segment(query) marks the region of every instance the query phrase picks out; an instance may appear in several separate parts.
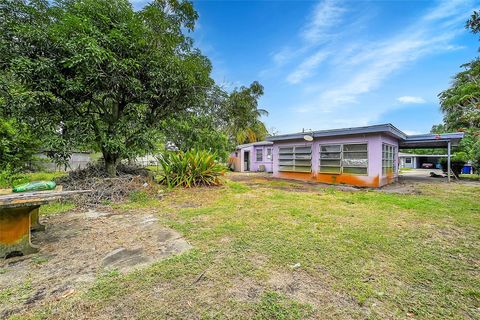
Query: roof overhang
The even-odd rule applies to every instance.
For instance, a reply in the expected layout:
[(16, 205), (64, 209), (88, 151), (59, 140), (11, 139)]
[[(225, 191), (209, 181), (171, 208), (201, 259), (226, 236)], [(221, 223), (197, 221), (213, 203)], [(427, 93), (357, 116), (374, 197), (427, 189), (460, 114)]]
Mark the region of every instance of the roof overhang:
[(403, 140), (399, 140), (399, 148), (405, 149), (422, 148), (447, 148), (449, 141), (452, 147), (459, 146), (460, 141), (464, 136), (464, 132), (456, 132), (458, 133), (435, 134), (412, 135)]
[(290, 140), (303, 139), (304, 135), (309, 135), (315, 138), (323, 137), (340, 136), (354, 135), (361, 134), (367, 134), (382, 133), (390, 135), (399, 139), (404, 139), (408, 136), (391, 124), (379, 124), (381, 125), (376, 125), (360, 127), (345, 128), (339, 129), (323, 130), (290, 134), (266, 137), (268, 141), (277, 141)]
[(337, 129), (313, 131), (290, 134), (271, 136), (267, 137), (265, 140), (273, 142), (303, 139), (306, 134), (315, 138), (354, 135), (371, 134), (385, 134), (398, 139), (400, 148), (406, 149), (419, 148), (447, 148), (449, 141), (452, 146), (458, 146), (460, 141), (464, 136), (463, 132), (439, 134), (408, 135), (389, 123), (387, 124), (383, 124), (368, 126)]
[(244, 144), (236, 146), (236, 149), (241, 149), (250, 147), (255, 146), (266, 146), (271, 145), (274, 143), (271, 141), (259, 141), (261, 142), (256, 142), (252, 143)]

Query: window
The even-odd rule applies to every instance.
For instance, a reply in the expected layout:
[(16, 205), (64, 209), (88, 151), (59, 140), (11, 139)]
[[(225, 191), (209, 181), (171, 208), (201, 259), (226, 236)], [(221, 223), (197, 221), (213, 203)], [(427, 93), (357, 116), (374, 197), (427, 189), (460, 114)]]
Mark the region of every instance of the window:
[(382, 144), (382, 175), (387, 176), (385, 175), (392, 174), (394, 171), (395, 165), (395, 161), (396, 147), (388, 144), (383, 143), (385, 144)]
[(339, 174), (344, 173), (366, 175), (368, 172), (368, 148), (367, 144), (337, 144), (333, 145), (320, 145), (320, 173), (330, 173)]
[(320, 172), (325, 173), (336, 173), (341, 174), (341, 157), (342, 145), (324, 145), (320, 147)]
[(267, 161), (272, 161), (272, 148), (267, 148), (267, 156), (266, 154)]
[(256, 161), (263, 161), (263, 149), (256, 149)]
[(412, 159), (410, 158), (405, 158), (405, 162), (409, 164), (413, 163), (412, 162)]
[(311, 146), (292, 146), (288, 147), (279, 147), (279, 171), (284, 171), (307, 172), (311, 172)]
[(342, 163), (343, 173), (357, 174), (366, 175), (368, 168), (368, 157), (367, 144), (343, 144), (343, 156)]

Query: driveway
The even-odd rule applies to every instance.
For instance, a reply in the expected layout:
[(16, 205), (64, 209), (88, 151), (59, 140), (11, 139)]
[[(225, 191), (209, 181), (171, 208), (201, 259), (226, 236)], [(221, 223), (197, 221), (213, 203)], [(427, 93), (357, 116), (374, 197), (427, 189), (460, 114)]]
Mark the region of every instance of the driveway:
[[(446, 182), (447, 179), (445, 174), (439, 169), (412, 169), (410, 170), (401, 172), (399, 175), (399, 181), (402, 182)], [(443, 177), (432, 177), (431, 174), (432, 172), (439, 176)], [(454, 179), (454, 177), (451, 178)]]

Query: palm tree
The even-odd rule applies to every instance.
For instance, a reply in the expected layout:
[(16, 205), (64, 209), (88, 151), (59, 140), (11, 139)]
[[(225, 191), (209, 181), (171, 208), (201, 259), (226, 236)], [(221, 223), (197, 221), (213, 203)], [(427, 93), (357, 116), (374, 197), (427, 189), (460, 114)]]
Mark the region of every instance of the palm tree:
[(264, 109), (258, 108), (258, 100), (263, 94), (263, 86), (255, 80), (249, 87), (242, 87), (233, 91), (227, 100), (228, 113), (232, 118), (227, 129), (230, 136), (237, 144), (256, 142), (264, 139), (268, 132), (265, 125), (261, 120), (261, 116), (268, 116), (268, 111)]

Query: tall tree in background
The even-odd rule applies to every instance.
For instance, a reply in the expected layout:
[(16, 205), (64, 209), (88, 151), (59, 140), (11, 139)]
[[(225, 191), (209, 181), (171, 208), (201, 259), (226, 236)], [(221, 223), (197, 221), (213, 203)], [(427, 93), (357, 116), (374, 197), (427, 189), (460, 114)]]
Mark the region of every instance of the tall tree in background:
[(254, 142), (263, 140), (268, 133), (264, 123), (261, 121), (261, 117), (269, 115), (267, 111), (258, 107), (258, 101), (264, 92), (263, 86), (255, 80), (249, 87), (240, 87), (239, 89), (235, 89), (228, 97), (226, 101), (226, 113), (230, 118), (227, 129), (231, 138), (238, 144)]
[(223, 161), (237, 144), (259, 141), (264, 139), (268, 132), (260, 117), (268, 115), (268, 111), (258, 108), (258, 100), (263, 93), (263, 88), (258, 82), (254, 82), (248, 87), (235, 88), (230, 94), (218, 86), (213, 86), (209, 91), (205, 102), (185, 111), (178, 118), (166, 120), (163, 124), (162, 131), (167, 141), (171, 142), (181, 150), (186, 152), (192, 149), (204, 149), (216, 152)]
[(213, 82), (210, 77), (211, 65), (209, 60), (193, 47), (192, 42), (184, 33), (193, 30), (197, 14), (190, 2), (179, 0), (155, 0), (136, 13), (128, 0), (60, 0), (56, 2), (45, 0), (0, 0), (0, 95), (0, 112), (23, 119), (42, 135), (47, 148), (67, 155), (78, 146), (92, 146), (103, 154), (107, 172), (115, 176), (117, 164), (122, 160), (146, 153), (154, 145), (161, 122), (203, 102)]
[[(466, 69), (455, 76), (451, 87), (439, 94), (441, 109), (444, 115), (444, 125), (433, 126), (432, 130), (439, 131), (464, 131), (466, 135), (462, 142), (461, 146), (467, 154), (468, 158), (474, 162), (474, 166), (478, 169), (480, 168), (480, 58), (478, 57), (470, 62), (461, 66)], [(476, 34), (480, 32), (480, 17), (478, 12), (474, 11), (471, 17), (466, 24), (466, 28)]]

